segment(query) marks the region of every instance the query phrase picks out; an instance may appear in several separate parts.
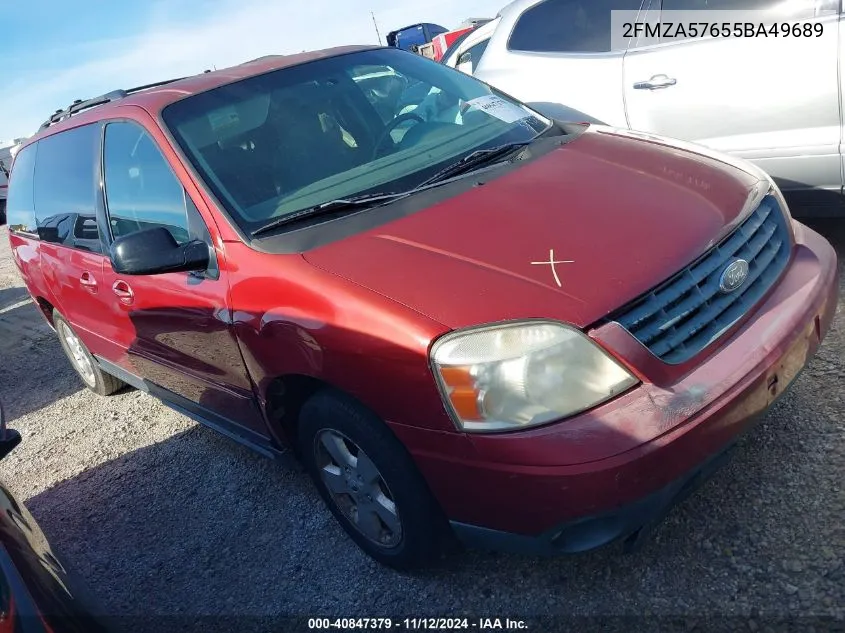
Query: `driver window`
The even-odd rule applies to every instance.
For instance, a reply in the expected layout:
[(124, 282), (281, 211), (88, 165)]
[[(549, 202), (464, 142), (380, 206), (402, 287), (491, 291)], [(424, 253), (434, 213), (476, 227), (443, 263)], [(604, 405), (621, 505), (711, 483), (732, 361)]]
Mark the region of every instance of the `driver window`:
[[(137, 124), (123, 121), (106, 124), (103, 157), (106, 212), (113, 237), (117, 238), (135, 232), (160, 226), (166, 228), (180, 245), (195, 239), (209, 244), (210, 262), (204, 276), (217, 279), (219, 272), (218, 263), (212, 244), (212, 238), (200, 214), (151, 136)], [(92, 235), (97, 226), (78, 222), (77, 231), (82, 235)]]
[(127, 122), (108, 123), (105, 131), (104, 154), (104, 171), (105, 193), (110, 227), (114, 238), (158, 226), (168, 229), (178, 243), (182, 244), (190, 240), (185, 193), (183, 188), (153, 140), (145, 130), (136, 124)]

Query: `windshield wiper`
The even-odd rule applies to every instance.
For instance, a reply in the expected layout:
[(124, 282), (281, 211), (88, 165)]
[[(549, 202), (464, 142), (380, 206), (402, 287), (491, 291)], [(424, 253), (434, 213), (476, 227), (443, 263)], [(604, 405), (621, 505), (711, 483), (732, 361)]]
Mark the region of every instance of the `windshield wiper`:
[(509, 143), (491, 148), (477, 150), (468, 154), (458, 161), (449, 165), (421, 183), (414, 189), (417, 190), (428, 186), (471, 171), (483, 166), (491, 164), (515, 150), (529, 145), (531, 141)]
[(324, 203), (292, 212), (280, 217), (251, 232), (251, 236), (256, 237), (286, 225), (300, 221), (304, 219), (345, 210), (371, 208), (410, 194), (407, 192), (398, 192), (394, 193), (374, 193), (332, 200)]
[(253, 231), (250, 236), (256, 237), (284, 226), (317, 216), (346, 210), (372, 208), (417, 193), (458, 175), (468, 172), (498, 160), (517, 149), (528, 145), (531, 141), (510, 143), (492, 148), (476, 150), (438, 172), (418, 185), (406, 191), (374, 193), (332, 200), (321, 204), (295, 211), (275, 219)]

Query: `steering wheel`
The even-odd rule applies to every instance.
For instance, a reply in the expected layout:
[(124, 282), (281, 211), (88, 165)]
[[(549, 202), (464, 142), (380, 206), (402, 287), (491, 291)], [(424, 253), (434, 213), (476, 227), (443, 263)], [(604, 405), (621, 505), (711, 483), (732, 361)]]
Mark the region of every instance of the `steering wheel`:
[(413, 112), (408, 112), (398, 116), (386, 124), (374, 146), (373, 152), (371, 160), (375, 160), (379, 155), (382, 147), (392, 131), (402, 123), (411, 120), (415, 120), (422, 124), (426, 121), (421, 117)]

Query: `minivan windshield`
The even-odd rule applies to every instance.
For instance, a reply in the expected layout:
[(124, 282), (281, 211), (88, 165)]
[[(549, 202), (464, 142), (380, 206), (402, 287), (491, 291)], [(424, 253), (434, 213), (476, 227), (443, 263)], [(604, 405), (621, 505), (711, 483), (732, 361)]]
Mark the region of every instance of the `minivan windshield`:
[(550, 127), (550, 120), (465, 74), (413, 54), (394, 49), (373, 49), (327, 58), (258, 75), (191, 96), (164, 108), (161, 118), (199, 174), (247, 234), (280, 218), (335, 200), (376, 193), (387, 194), (410, 190), (441, 170), (479, 150), (528, 143)]

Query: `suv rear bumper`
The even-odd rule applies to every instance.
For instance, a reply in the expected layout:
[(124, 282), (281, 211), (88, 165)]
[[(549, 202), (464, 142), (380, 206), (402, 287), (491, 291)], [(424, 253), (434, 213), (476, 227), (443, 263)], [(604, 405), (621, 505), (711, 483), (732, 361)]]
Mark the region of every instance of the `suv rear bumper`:
[(461, 540), (485, 547), (541, 553), (585, 551), (627, 536), (656, 521), (723, 463), (731, 446), (780, 397), (817, 350), (832, 320), (838, 302), (838, 270), (835, 252), (823, 237), (796, 223), (796, 251), (785, 274), (748, 323), (724, 342), (723, 347), (672, 386), (660, 387), (646, 383), (618, 399), (576, 418), (538, 429), (511, 434), (468, 436), (476, 452), (466, 461), (444, 460), (430, 454), (414, 456)]

